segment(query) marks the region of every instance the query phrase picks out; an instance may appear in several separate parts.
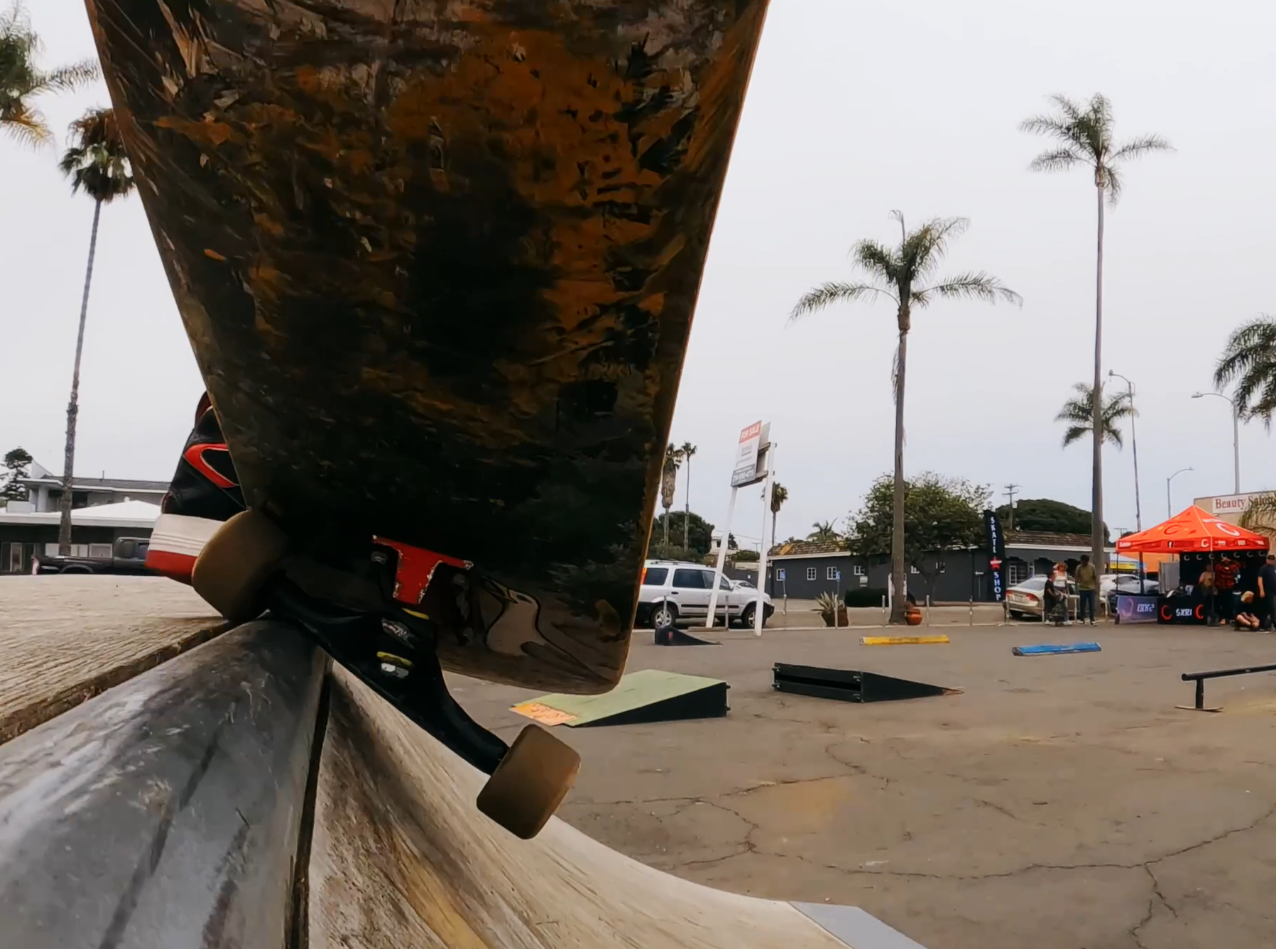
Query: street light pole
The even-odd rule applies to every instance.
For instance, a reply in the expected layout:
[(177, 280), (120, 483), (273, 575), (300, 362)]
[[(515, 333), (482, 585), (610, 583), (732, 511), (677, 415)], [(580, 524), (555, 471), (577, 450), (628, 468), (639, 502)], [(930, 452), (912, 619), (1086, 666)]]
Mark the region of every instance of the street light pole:
[(1224, 399), (1232, 406), (1233, 426), (1234, 474), (1234, 494), (1240, 494), (1240, 470), (1239, 447), (1239, 407), (1235, 400), (1220, 393), (1208, 392), (1197, 392), (1192, 395), (1193, 400), (1207, 396), (1213, 396)]
[(1173, 517), (1171, 494), (1171, 483), (1173, 479), (1182, 473), (1194, 470), (1191, 466), (1175, 472), (1166, 479), (1167, 491), (1167, 518)]
[(1136, 515), (1136, 531), (1142, 531), (1140, 491), (1137, 452), (1137, 439), (1135, 425), (1134, 394), (1134, 387), (1131, 380), (1122, 375), (1110, 370), (1108, 376), (1119, 378), (1127, 383), (1127, 387), (1131, 410), (1130, 421), (1135, 487)]

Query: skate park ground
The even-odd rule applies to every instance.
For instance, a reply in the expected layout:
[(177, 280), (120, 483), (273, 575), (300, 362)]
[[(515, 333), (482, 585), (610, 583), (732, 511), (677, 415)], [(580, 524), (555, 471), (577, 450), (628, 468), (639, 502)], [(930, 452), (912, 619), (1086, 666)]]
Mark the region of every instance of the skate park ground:
[[(759, 640), (746, 631), (717, 632), (718, 647), (660, 648), (637, 632), (628, 670), (655, 668), (728, 680), (731, 710), (725, 719), (554, 731), (583, 754), (582, 773), (559, 815), (601, 843), (688, 880), (755, 896), (858, 905), (930, 949), (1163, 949), (1267, 945), (1273, 930), (1271, 885), (1276, 876), (1276, 770), (1272, 769), (1276, 679), (1262, 674), (1208, 682), (1207, 704), (1225, 706), (1218, 715), (1176, 710), (1193, 699), (1179, 672), (1274, 661), (1276, 637), (1180, 627), (1113, 627), (1061, 630), (1031, 626), (942, 629), (953, 641), (943, 646), (860, 647), (859, 632), (770, 630)], [(91, 668), (109, 686), (113, 669), (143, 668), (148, 637), (167, 656), (206, 639), (206, 609), (183, 588), (154, 578), (48, 578), (0, 579), (0, 666), (4, 699)], [(962, 689), (962, 694), (904, 702), (860, 705), (775, 693), (770, 668), (777, 661), (869, 670)], [(507, 709), (534, 693), (452, 676), (453, 691), (469, 711), (508, 740), (527, 722)], [(1091, 638), (1101, 641), (1102, 653), (1025, 658), (1011, 656), (1012, 645)]]

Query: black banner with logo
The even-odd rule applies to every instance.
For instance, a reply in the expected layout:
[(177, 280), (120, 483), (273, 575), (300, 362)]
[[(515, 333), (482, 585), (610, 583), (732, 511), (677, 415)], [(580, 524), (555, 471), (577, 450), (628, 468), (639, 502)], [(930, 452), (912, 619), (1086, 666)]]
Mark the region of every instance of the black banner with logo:
[(992, 510), (983, 511), (987, 543), (989, 551), (989, 572), (991, 579), (991, 592), (995, 602), (1002, 602), (1005, 598), (1005, 547), (1004, 536), (998, 518)]

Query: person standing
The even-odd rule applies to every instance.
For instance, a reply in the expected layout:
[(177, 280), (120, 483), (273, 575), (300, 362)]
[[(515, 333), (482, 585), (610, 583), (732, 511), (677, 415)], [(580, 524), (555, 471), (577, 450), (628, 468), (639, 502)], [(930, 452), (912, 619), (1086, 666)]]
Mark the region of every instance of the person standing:
[(1205, 568), (1201, 573), (1195, 586), (1195, 590), (1199, 595), (1204, 606), (1207, 625), (1216, 625), (1218, 621), (1216, 602), (1215, 577), (1211, 560), (1207, 560)]
[(1276, 619), (1276, 554), (1269, 553), (1266, 558), (1266, 563), (1259, 569), (1257, 581), (1261, 628), (1265, 630), (1271, 630)]
[(1214, 569), (1214, 575), (1216, 595), (1216, 608), (1221, 621), (1219, 625), (1225, 625), (1233, 619), (1236, 614), (1234, 595), (1239, 572), (1239, 565), (1225, 553)]
[(1062, 563), (1057, 563), (1047, 580), (1043, 593), (1044, 598), (1043, 607), (1043, 621), (1052, 620), (1056, 626), (1072, 625), (1068, 615), (1067, 603), (1068, 595), (1068, 578), (1066, 565)]
[(1083, 554), (1074, 573), (1074, 578), (1078, 588), (1079, 596), (1079, 619), (1082, 624), (1086, 623), (1087, 610), (1091, 627), (1096, 625), (1096, 604), (1098, 588), (1098, 577), (1096, 568), (1090, 561), (1090, 554)]

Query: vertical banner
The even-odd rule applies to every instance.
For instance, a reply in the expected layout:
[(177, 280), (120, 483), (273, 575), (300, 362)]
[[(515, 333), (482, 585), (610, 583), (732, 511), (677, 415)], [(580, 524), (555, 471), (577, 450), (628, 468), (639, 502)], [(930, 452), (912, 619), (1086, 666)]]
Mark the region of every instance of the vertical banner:
[(1003, 602), (1005, 597), (1005, 547), (1004, 536), (998, 518), (992, 510), (984, 510), (984, 517), (986, 536), (989, 553), (989, 572), (991, 580), (993, 598), (995, 602)]

